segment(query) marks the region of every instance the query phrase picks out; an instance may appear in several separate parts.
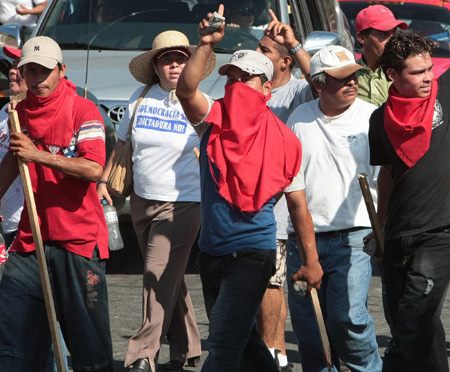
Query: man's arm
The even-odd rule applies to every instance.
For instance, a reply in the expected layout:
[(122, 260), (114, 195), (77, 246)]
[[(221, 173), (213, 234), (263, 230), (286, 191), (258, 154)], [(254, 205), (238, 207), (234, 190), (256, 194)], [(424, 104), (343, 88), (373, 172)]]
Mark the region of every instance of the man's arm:
[(21, 15), (31, 14), (34, 15), (39, 15), (45, 10), (45, 6), (46, 8), (48, 2), (46, 1), (43, 2), (31, 8), (27, 8), (23, 6), (19, 7), (21, 8), (16, 8), (16, 12)]
[[(265, 35), (269, 37), (276, 42), (284, 47), (289, 50), (295, 47), (300, 43), (295, 37), (294, 31), (290, 25), (280, 22), (273, 11), (269, 8), (269, 13), (272, 19), (268, 26), (265, 30)], [(308, 52), (305, 51), (303, 47), (290, 56), (294, 59), (294, 60), (302, 72), (308, 82), (310, 82), (310, 63), (311, 57)]]
[(81, 179), (86, 181), (95, 182), (100, 179), (103, 171), (103, 166), (96, 162), (82, 157), (74, 158), (68, 158), (38, 149), (28, 137), (22, 133), (11, 133), (10, 150), (16, 157), (24, 162), (34, 162), (43, 165), (72, 177)]
[[(201, 30), (205, 29), (208, 25), (208, 20), (204, 19), (199, 24), (199, 44), (189, 59), (182, 72), (177, 83), (176, 94), (182, 106), (186, 116), (191, 123), (199, 123), (207, 113), (209, 109), (209, 103), (207, 99), (198, 88), (198, 86), (201, 80), (205, 66), (209, 56), (218, 42), (223, 39), (225, 24), (224, 22), (217, 31), (203, 35), (201, 34)], [(224, 9), (223, 4), (219, 5), (218, 14), (223, 16)], [(213, 15), (209, 12), (208, 18)]]
[(4, 157), (0, 165), (1, 182), (0, 183), (0, 201), (19, 174), (19, 169), (17, 161), (14, 157), (10, 150)]
[(291, 219), (297, 238), (297, 245), (302, 248), (305, 258), (302, 265), (292, 278), (293, 281), (304, 280), (308, 283), (308, 287), (307, 292), (310, 292), (312, 288), (320, 289), (321, 283), (321, 279), (323, 275), (323, 271), (320, 265), (316, 246), (314, 228), (313, 222), (307, 205), (305, 190), (286, 193), (287, 203)]

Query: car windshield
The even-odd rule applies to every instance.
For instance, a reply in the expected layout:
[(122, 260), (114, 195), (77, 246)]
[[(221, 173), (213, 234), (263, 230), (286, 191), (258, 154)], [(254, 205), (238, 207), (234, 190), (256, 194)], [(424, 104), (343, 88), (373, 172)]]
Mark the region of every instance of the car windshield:
[[(379, 2), (388, 7), (393, 13), (396, 18), (407, 23), (409, 26), (407, 32), (422, 32), (433, 40), (436, 44), (436, 48), (433, 52), (433, 56), (438, 57), (450, 57), (450, 40), (449, 36), (450, 26), (450, 13), (448, 9), (441, 7), (422, 4), (401, 2), (392, 3), (383, 2)], [(355, 18), (359, 11), (368, 6), (377, 3), (372, 1), (369, 2), (365, 1), (358, 2), (348, 1), (350, 2), (342, 1), (340, 4), (349, 22), (352, 34), (356, 41), (355, 22)]]
[[(55, 40), (65, 49), (86, 49), (88, 45), (93, 49), (120, 50), (149, 50), (156, 35), (167, 30), (177, 30), (186, 34), (191, 44), (197, 44), (198, 40), (197, 28), (200, 21), (205, 18), (207, 13), (217, 10), (219, 4), (215, 1), (201, 0), (173, 1), (169, 0), (134, 0), (130, 1), (116, 0), (54, 0), (52, 4), (53, 10), (48, 18), (44, 19), (40, 27), (39, 34), (49, 36)], [(225, 4), (225, 14), (227, 27), (225, 35), (219, 46), (222, 51), (233, 51), (239, 49), (255, 49), (266, 25), (270, 22), (269, 7), (276, 11), (275, 0), (229, 0), (220, 2)]]

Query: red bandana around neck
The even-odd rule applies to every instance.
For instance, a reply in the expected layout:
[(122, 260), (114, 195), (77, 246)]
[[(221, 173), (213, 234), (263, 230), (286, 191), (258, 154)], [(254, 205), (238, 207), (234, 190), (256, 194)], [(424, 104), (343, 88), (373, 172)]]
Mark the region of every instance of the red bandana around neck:
[(398, 156), (404, 161), (407, 166), (411, 168), (429, 149), (432, 130), (432, 124), (435, 104), (438, 88), (438, 83), (435, 79), (432, 84), (431, 92), (429, 96), (424, 98), (419, 97), (415, 98), (406, 97), (398, 93), (393, 84), (389, 89), (389, 96), (387, 100), (384, 112), (384, 124), (385, 130), (392, 145)]
[(219, 180), (214, 178), (218, 186), (220, 195), (242, 211), (251, 212), (257, 211), (272, 197), (289, 185), (300, 169), (301, 159), (301, 148), (300, 141), (286, 125), (274, 115), (267, 105), (266, 101), (271, 98), (240, 82), (225, 85), (225, 96), (213, 104), (211, 111), (206, 120), (212, 127), (207, 149), (212, 176), (214, 175), (212, 163), (219, 169)]
[(74, 134), (73, 121), (73, 109), (76, 92), (76, 86), (67, 79), (60, 79), (58, 86), (49, 96), (45, 97), (36, 96), (28, 90), (26, 98), (19, 103), (17, 109), (18, 114), (21, 125), (27, 128), (29, 137), (38, 143), (44, 144), (50, 146), (56, 146), (60, 148), (64, 148), (68, 147)]

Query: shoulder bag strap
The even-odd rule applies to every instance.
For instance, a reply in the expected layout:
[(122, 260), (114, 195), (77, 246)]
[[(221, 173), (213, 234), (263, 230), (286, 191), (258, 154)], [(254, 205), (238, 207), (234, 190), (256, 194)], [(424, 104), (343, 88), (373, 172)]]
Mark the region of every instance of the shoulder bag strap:
[(139, 98), (136, 103), (130, 123), (129, 128), (127, 134), (127, 140), (131, 140), (131, 136), (133, 125), (134, 120), (136, 115), (137, 110), (142, 100), (145, 96), (151, 87), (152, 86), (147, 85), (143, 90)]

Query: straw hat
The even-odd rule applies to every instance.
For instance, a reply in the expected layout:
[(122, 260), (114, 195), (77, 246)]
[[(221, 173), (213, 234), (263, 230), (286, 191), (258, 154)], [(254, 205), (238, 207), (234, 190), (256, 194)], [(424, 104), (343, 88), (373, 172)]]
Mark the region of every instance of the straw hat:
[[(181, 32), (173, 30), (169, 30), (161, 33), (155, 37), (151, 50), (133, 58), (129, 64), (129, 70), (136, 80), (147, 85), (152, 85), (158, 82), (152, 61), (156, 54), (165, 49), (186, 49), (191, 55), (197, 46), (190, 45), (187, 37)], [(212, 52), (207, 61), (202, 77), (203, 79), (210, 75), (216, 63), (216, 55)]]

